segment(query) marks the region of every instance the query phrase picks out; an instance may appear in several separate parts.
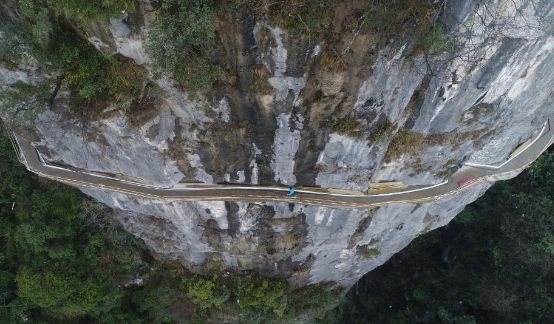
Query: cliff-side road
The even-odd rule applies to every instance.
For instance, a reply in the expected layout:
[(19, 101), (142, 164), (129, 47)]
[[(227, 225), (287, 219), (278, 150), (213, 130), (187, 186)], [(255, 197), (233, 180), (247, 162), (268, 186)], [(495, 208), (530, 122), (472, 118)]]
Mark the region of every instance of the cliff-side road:
[(204, 185), (192, 184), (176, 187), (167, 188), (154, 186), (91, 173), (85, 170), (72, 169), (51, 164), (44, 159), (29, 140), (20, 135), (13, 133), (14, 146), (19, 159), (26, 167), (30, 171), (40, 176), (78, 187), (86, 187), (107, 190), (156, 199), (166, 200), (199, 201), (216, 200), (239, 201), (281, 201), (295, 203), (336, 207), (345, 207), (358, 208), (382, 205), (394, 203), (415, 203), (436, 200), (456, 193), (482, 181), (502, 179), (522, 170), (528, 166), (546, 150), (553, 141), (554, 131), (550, 125), (550, 119), (545, 122), (537, 136), (524, 148), (519, 150), (506, 161), (497, 165), (484, 165), (472, 163), (467, 163), (445, 181), (436, 185), (424, 186), (412, 186), (394, 191), (384, 193), (364, 194), (343, 194), (304, 190), (296, 190), (297, 194), (293, 197), (287, 196), (288, 189), (282, 187), (235, 185)]

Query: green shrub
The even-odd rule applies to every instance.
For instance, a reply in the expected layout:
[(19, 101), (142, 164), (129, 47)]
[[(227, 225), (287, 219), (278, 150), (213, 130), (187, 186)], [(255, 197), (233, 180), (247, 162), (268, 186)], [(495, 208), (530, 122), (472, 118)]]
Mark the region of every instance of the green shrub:
[(446, 35), (441, 24), (436, 23), (433, 24), (423, 40), (423, 44), (422, 45), (425, 52), (431, 55), (438, 55), (448, 50), (452, 47), (452, 41), (448, 35)]
[(376, 257), (381, 254), (380, 250), (378, 248), (372, 247), (364, 246), (359, 249), (359, 253), (362, 258), (368, 260), (366, 259), (370, 259)]
[(379, 128), (374, 131), (370, 133), (369, 137), (368, 137), (370, 141), (374, 143), (379, 141), (380, 140), (386, 135), (392, 131), (394, 127), (394, 124), (393, 124), (387, 119)]
[(233, 1), (226, 1), (224, 6), (220, 10), (235, 12), (242, 10), (261, 17), (269, 17), (269, 23), (285, 29), (289, 31), (298, 32), (305, 34), (315, 33), (323, 31), (325, 26), (330, 23), (334, 15), (334, 10), (335, 4), (339, 2), (335, 0), (288, 0), (276, 1), (254, 0), (235, 0)]
[[(295, 290), (289, 293), (290, 299), (284, 319), (298, 320), (300, 314), (307, 318), (321, 319), (326, 313), (336, 307), (340, 301), (343, 289), (333, 289), (330, 285), (321, 283), (309, 285)], [(317, 323), (321, 323), (318, 320)]]
[(362, 123), (359, 120), (352, 116), (347, 116), (337, 120), (333, 128), (335, 132), (345, 135), (353, 137), (359, 137), (363, 135)]
[(11, 295), (11, 290), (13, 290), (15, 275), (7, 271), (4, 271), (0, 270), (0, 300), (5, 300), (10, 299)]
[(202, 309), (216, 308), (220, 309), (223, 304), (228, 300), (230, 295), (226, 287), (216, 280), (211, 280), (203, 278), (199, 276), (184, 277), (181, 282), (181, 285), (192, 302), (197, 305)]
[[(143, 77), (143, 71), (126, 59), (117, 59), (113, 57), (107, 57), (95, 48), (74, 29), (66, 20), (50, 17), (49, 12), (57, 13), (61, 9), (66, 11), (70, 8), (81, 10), (84, 14), (94, 16), (101, 15), (102, 9), (107, 16), (108, 11), (120, 13), (119, 4), (125, 8), (135, 2), (129, 0), (105, 1), (86, 1), (79, 7), (80, 1), (54, 1), (42, 2), (30, 0), (18, 0), (21, 11), (28, 19), (28, 26), (18, 26), (21, 30), (20, 34), (12, 32), (7, 33), (8, 46), (1, 46), (5, 49), (0, 51), (0, 55), (7, 57), (14, 57), (14, 52), (23, 50), (38, 60), (52, 76), (61, 75), (58, 81), (63, 80), (76, 95), (88, 101), (100, 101), (112, 98), (135, 94), (140, 88)], [(48, 28), (44, 27), (47, 23)]]
[(218, 67), (210, 63), (208, 59), (214, 46), (215, 38), (214, 11), (213, 2), (209, 0), (169, 0), (163, 2), (161, 6), (155, 13), (155, 18), (148, 35), (149, 43), (148, 50), (159, 68), (171, 72), (178, 81), (185, 87), (195, 90), (202, 90), (209, 89), (221, 71)]
[(222, 69), (219, 66), (211, 64), (205, 58), (197, 57), (198, 58), (193, 58), (189, 64), (175, 66), (174, 75), (178, 81), (180, 81), (182, 85), (193, 90), (198, 90), (209, 89), (217, 78), (223, 73)]
[(113, 57), (107, 57), (72, 31), (57, 25), (54, 30), (51, 40), (48, 45), (38, 53), (42, 60), (48, 62), (51, 70), (61, 72), (64, 80), (77, 95), (86, 100), (101, 100), (111, 98), (117, 95), (131, 95), (139, 91), (144, 75), (143, 70), (127, 59), (118, 60)]
[(44, 308), (49, 308), (58, 313), (68, 315), (73, 315), (84, 314), (92, 310), (99, 302), (102, 294), (101, 290), (102, 284), (92, 279), (84, 281), (76, 276), (61, 271), (56, 273), (47, 270), (36, 272), (24, 267), (17, 275), (18, 295), (29, 300), (33, 303)]
[(287, 285), (285, 281), (263, 279), (259, 281), (252, 280), (252, 278), (245, 279), (239, 279), (236, 292), (239, 305), (242, 308), (249, 308), (264, 314), (272, 314), (278, 317), (282, 317), (287, 307), (287, 296), (286, 291)]
[(86, 314), (88, 319), (93, 318), (113, 322), (111, 313), (120, 313), (116, 317), (125, 322), (137, 322), (132, 320), (123, 320), (132, 310), (121, 308), (123, 294), (120, 288), (136, 270), (144, 246), (129, 234), (114, 228), (106, 235), (95, 231), (95, 227), (85, 220), (83, 213), (83, 195), (75, 189), (45, 180), (37, 181), (36, 177), (29, 175), (17, 161), (11, 144), (0, 123), (0, 173), (2, 177), (0, 184), (0, 295), (2, 302), (0, 309), (0, 322), (14, 323), (25, 322), (38, 323), (59, 322), (61, 317), (70, 318), (77, 323)]
[(251, 123), (252, 124), (250, 120), (246, 119), (241, 120), (238, 124), (239, 129), (240, 128), (244, 128), (249, 129), (247, 128), (251, 127)]
[(22, 59), (27, 58), (27, 52), (30, 50), (31, 36), (27, 29), (22, 30), (23, 27), (7, 23), (0, 25), (0, 61), (9, 64), (17, 65)]
[(421, 133), (413, 132), (406, 130), (401, 130), (393, 139), (390, 143), (387, 151), (385, 157), (385, 161), (388, 162), (400, 158), (402, 154), (406, 154), (410, 156), (417, 155), (420, 151), (425, 139), (425, 135)]
[(288, 245), (293, 244), (300, 240), (300, 236), (298, 234), (292, 233), (285, 233), (281, 238), (281, 240), (283, 243)]
[(278, 1), (270, 3), (268, 10), (268, 15), (271, 23), (288, 30), (297, 31), (307, 34), (321, 31), (325, 25), (329, 24), (333, 18), (335, 1), (333, 0), (286, 0), (284, 1)]
[(67, 18), (78, 23), (83, 23), (89, 18), (96, 18), (105, 20), (114, 17), (122, 16), (122, 11), (134, 11), (137, 4), (137, 0), (89, 0), (85, 1), (77, 0), (48, 0), (44, 1), (32, 0), (18, 0), (19, 6), (23, 14), (28, 17), (39, 17), (44, 14), (45, 6), (56, 14)]
[(388, 0), (384, 1), (367, 1), (367, 8), (365, 13), (367, 17), (363, 23), (379, 35), (383, 41), (389, 41), (390, 37), (394, 37), (399, 33), (405, 32), (405, 30), (409, 29), (415, 32), (414, 35), (426, 30), (432, 22), (442, 6), (441, 1), (415, 0)]
[[(127, 323), (189, 323), (183, 316), (182, 311), (192, 307), (193, 306), (181, 292), (180, 282), (173, 271), (164, 267), (156, 272), (153, 277), (146, 281), (144, 286), (132, 292), (131, 299), (133, 304), (138, 310), (139, 317), (134, 320), (124, 322)], [(102, 320), (102, 322), (110, 322)]]

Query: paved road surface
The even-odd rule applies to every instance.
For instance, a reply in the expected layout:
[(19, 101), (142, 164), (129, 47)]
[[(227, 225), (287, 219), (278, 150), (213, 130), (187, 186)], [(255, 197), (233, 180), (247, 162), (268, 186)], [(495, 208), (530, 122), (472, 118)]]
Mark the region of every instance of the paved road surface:
[(28, 170), (41, 176), (75, 186), (110, 190), (144, 197), (168, 200), (197, 201), (216, 200), (239, 201), (278, 201), (336, 207), (366, 207), (405, 202), (414, 203), (436, 200), (443, 197), (454, 194), (487, 179), (496, 180), (508, 177), (524, 169), (536, 159), (552, 142), (554, 135), (554, 131), (548, 120), (537, 135), (526, 148), (515, 154), (507, 161), (498, 165), (466, 164), (444, 182), (430, 186), (411, 186), (391, 192), (362, 195), (329, 193), (306, 190), (296, 190), (297, 194), (293, 197), (287, 196), (288, 189), (281, 187), (268, 187), (237, 185), (196, 185), (192, 184), (180, 187), (162, 188), (105, 176), (92, 174), (84, 170), (75, 170), (50, 164), (42, 158), (30, 141), (23, 137), (14, 133), (13, 138), (14, 144), (18, 157)]

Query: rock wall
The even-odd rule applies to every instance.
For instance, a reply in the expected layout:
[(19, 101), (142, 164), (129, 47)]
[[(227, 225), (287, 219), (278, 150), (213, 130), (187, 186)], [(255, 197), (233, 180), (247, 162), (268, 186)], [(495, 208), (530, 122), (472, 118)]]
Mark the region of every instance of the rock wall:
[[(71, 103), (61, 90), (53, 106), (36, 117), (34, 130), (39, 148), (53, 161), (96, 171), (122, 175), (161, 186), (193, 181), (263, 184), (297, 184), (365, 191), (372, 182), (395, 181), (418, 185), (439, 183), (463, 162), (494, 163), (506, 159), (517, 146), (533, 136), (553, 110), (554, 58), (554, 4), (550, 1), (457, 1), (446, 1), (436, 13), (447, 34), (451, 50), (433, 55), (421, 49), (421, 41), (408, 29), (396, 35), (380, 35), (361, 24), (352, 28), (350, 21), (363, 18), (357, 1), (338, 4), (333, 20), (325, 30), (311, 36), (284, 29), (257, 15), (222, 13), (217, 16), (218, 56), (229, 76), (208, 93), (191, 93), (180, 88), (167, 74), (155, 79), (152, 74), (152, 60), (148, 55), (146, 34), (155, 8), (147, 1), (143, 1), (138, 12), (107, 22), (91, 21), (85, 31), (86, 38), (103, 52), (123, 55), (143, 66), (149, 75), (141, 94), (142, 106), (128, 113), (111, 104), (95, 119), (84, 124), (71, 117)], [(256, 270), (268, 275), (286, 277), (297, 285), (320, 282), (334, 282), (346, 288), (425, 232), (448, 223), (467, 204), (479, 197), (491, 184), (482, 184), (458, 195), (432, 203), (418, 204), (397, 204), (371, 209), (331, 208), (281, 203), (189, 202), (158, 201), (98, 190), (82, 189), (86, 194), (121, 211), (120, 220), (130, 232), (142, 238), (156, 253), (180, 261), (192, 270)], [(29, 82), (36, 76), (28, 70), (0, 65), (1, 83)]]

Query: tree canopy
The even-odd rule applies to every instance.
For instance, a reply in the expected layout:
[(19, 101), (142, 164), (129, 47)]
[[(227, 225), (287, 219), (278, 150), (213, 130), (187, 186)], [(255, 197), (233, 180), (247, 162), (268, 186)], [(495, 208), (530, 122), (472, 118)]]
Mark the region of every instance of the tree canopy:
[(339, 309), (329, 316), (338, 316), (342, 322), (355, 323), (403, 323), (407, 322), (428, 323), (546, 323), (554, 321), (554, 200), (554, 151), (546, 151), (530, 168), (513, 180), (497, 183), (478, 200), (470, 205), (447, 226), (420, 237), (382, 266), (366, 275), (351, 291)]

